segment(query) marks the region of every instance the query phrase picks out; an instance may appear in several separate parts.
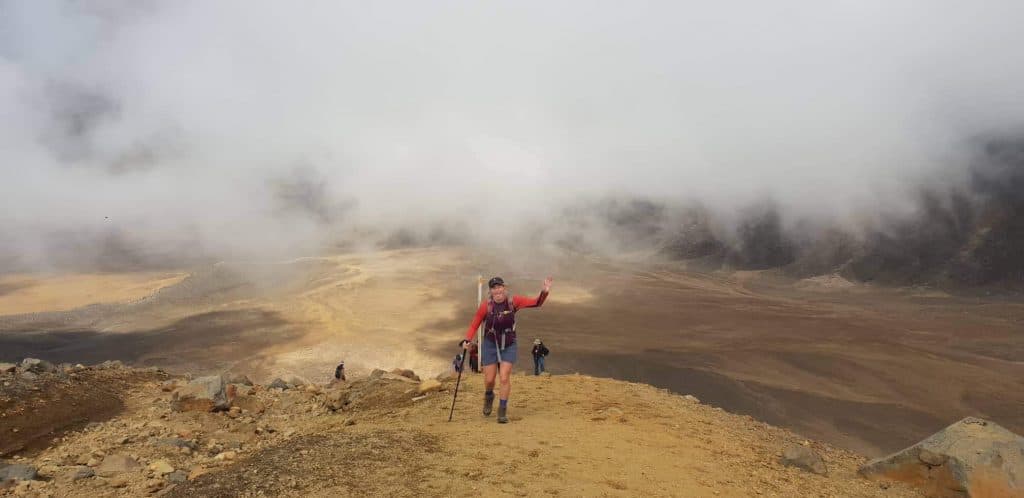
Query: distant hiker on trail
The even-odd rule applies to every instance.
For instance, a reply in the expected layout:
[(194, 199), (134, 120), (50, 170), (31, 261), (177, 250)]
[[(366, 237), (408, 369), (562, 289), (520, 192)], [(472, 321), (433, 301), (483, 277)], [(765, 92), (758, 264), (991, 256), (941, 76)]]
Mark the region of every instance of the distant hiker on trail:
[(479, 358), (478, 349), (475, 344), (470, 346), (469, 351), (469, 362), (472, 372), (476, 373), (480, 373)]
[(344, 368), (344, 362), (341, 362), (336, 368), (334, 376), (337, 381), (344, 381), (346, 380)]
[(456, 373), (461, 372), (463, 361), (463, 356), (465, 353), (461, 354), (457, 354), (454, 358), (452, 363), (453, 369)]
[(517, 348), (515, 324), (515, 313), (521, 309), (541, 306), (547, 298), (553, 280), (548, 276), (544, 281), (542, 290), (536, 298), (515, 295), (510, 298), (507, 294), (504, 280), (500, 277), (493, 277), (488, 283), (490, 297), (481, 303), (468, 329), (463, 348), (469, 348), (480, 324), (484, 323), (484, 336), (482, 340), (482, 361), (485, 385), (485, 394), (483, 414), (489, 416), (493, 407), (495, 378), (500, 373), (501, 383), (497, 422), (508, 423), (507, 406), (511, 388), (511, 376), (512, 368), (517, 358)]
[(535, 376), (545, 371), (545, 358), (549, 353), (548, 349), (539, 338), (534, 340), (532, 352), (535, 369)]

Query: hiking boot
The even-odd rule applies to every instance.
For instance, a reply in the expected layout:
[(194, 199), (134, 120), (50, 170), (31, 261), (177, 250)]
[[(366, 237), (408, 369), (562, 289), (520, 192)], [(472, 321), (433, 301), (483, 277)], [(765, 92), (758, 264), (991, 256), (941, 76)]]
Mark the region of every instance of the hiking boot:
[(493, 394), (489, 396), (485, 395), (484, 403), (483, 408), (483, 415), (488, 416), (492, 413), (493, 402), (495, 397)]
[(498, 411), (497, 422), (503, 424), (508, 423), (508, 419), (506, 415), (507, 410), (507, 406), (499, 406)]

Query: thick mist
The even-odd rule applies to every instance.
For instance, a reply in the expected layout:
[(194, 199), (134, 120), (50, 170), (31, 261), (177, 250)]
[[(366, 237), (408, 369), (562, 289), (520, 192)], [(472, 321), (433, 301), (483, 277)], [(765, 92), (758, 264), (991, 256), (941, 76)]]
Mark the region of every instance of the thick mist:
[[(0, 268), (94, 266), (103, 269), (183, 264), (202, 258), (248, 258), (303, 254), (334, 247), (518, 240), (618, 251), (644, 241), (675, 257), (697, 257), (742, 267), (801, 266), (803, 272), (828, 271), (854, 258), (866, 278), (900, 262), (908, 242), (924, 251), (938, 237), (955, 253), (984, 219), (1003, 177), (1019, 177), (1018, 165), (991, 148), (1013, 141), (1024, 127), (1024, 60), (1023, 3), (1005, 2), (636, 2), (388, 2), (0, 1)], [(900, 239), (928, 213), (949, 212), (952, 217), (911, 242)]]

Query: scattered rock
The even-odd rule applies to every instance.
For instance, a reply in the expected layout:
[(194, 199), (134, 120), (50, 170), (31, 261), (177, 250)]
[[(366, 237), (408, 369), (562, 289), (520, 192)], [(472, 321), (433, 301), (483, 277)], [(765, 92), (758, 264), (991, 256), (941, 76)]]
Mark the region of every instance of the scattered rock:
[(32, 358), (26, 358), (20, 363), (20, 368), (25, 372), (31, 372), (35, 374), (39, 374), (56, 371), (58, 369), (51, 363), (43, 360)]
[(691, 402), (696, 403), (700, 403), (700, 400), (696, 397), (688, 394), (682, 397), (685, 397), (683, 398)]
[(370, 380), (378, 379), (382, 377), (387, 373), (383, 370), (379, 369), (375, 369), (370, 373), (369, 378)]
[(396, 375), (410, 379), (416, 381), (421, 381), (420, 377), (415, 374), (414, 371), (407, 369), (395, 369), (390, 372)]
[(114, 454), (105, 457), (96, 469), (96, 475), (103, 477), (113, 477), (126, 472), (133, 472), (141, 467), (134, 459), (127, 455), (123, 454)]
[(247, 386), (251, 386), (254, 384), (251, 380), (247, 375), (237, 374), (229, 374), (227, 378), (227, 383)]
[(95, 476), (95, 472), (92, 468), (85, 466), (74, 466), (63, 472), (58, 479), (64, 482), (72, 482), (93, 477)]
[(333, 390), (327, 392), (325, 403), (328, 408), (335, 411), (344, 409), (349, 402), (350, 391), (344, 390)]
[(128, 482), (127, 477), (119, 476), (120, 477), (115, 477), (108, 480), (107, 483), (110, 487), (117, 488), (123, 488), (127, 486)]
[(292, 374), (288, 374), (283, 377), (283, 380), (292, 387), (305, 386), (311, 383), (308, 380), (300, 376)]
[(410, 384), (418, 384), (420, 381), (411, 378), (396, 374), (392, 373), (387, 373), (379, 378), (385, 380), (397, 381)]
[(165, 486), (165, 481), (154, 479), (147, 482), (145, 486), (146, 491), (150, 494), (155, 493), (160, 490)]
[(442, 383), (435, 379), (428, 379), (421, 382), (417, 390), (418, 394), (422, 395), (429, 392), (433, 392), (440, 391), (442, 387)]
[(214, 457), (214, 460), (219, 461), (230, 460), (234, 460), (238, 454), (234, 451), (225, 451), (218, 454)]
[(10, 480), (22, 480), (27, 481), (35, 479), (39, 473), (36, 468), (28, 465), (20, 464), (0, 464), (0, 483)]
[(120, 369), (124, 368), (124, 364), (119, 360), (108, 360), (96, 366), (96, 368), (101, 370), (114, 369)]
[(290, 388), (290, 387), (285, 381), (280, 378), (275, 378), (268, 386), (268, 388), (275, 389), (279, 389), (286, 390)]
[(226, 384), (221, 376), (207, 376), (198, 378), (175, 391), (171, 403), (171, 409), (178, 412), (191, 411), (210, 411), (225, 410), (230, 407), (230, 400), (226, 390)]
[(257, 398), (253, 396), (244, 395), (240, 395), (232, 401), (233, 406), (238, 407), (243, 410), (254, 413), (263, 413), (267, 407)]
[(178, 382), (176, 379), (172, 379), (166, 381), (161, 384), (161, 390), (165, 392), (171, 392), (175, 390), (178, 386)]
[(827, 468), (821, 457), (811, 449), (802, 445), (788, 445), (783, 451), (780, 461), (783, 465), (791, 466), (803, 469), (819, 475), (827, 475)]
[(179, 484), (187, 481), (189, 474), (180, 470), (178, 470), (167, 474), (166, 478), (168, 482)]
[(31, 381), (29, 382), (34, 381), (38, 379), (39, 375), (34, 373), (30, 371), (25, 371), (20, 373), (21, 378), (24, 380)]
[(194, 480), (203, 475), (209, 473), (209, 470), (202, 466), (197, 466), (192, 468), (188, 475), (188, 480), (190, 481)]
[(937, 496), (1024, 496), (1024, 438), (992, 422), (972, 417), (968, 417), (953, 424), (917, 444), (898, 452), (869, 462), (858, 470), (861, 475), (874, 480), (894, 480), (906, 482), (920, 488), (927, 494)]
[(591, 417), (591, 421), (602, 421), (610, 419), (625, 422), (626, 420), (624, 413), (622, 410), (616, 407), (610, 407), (600, 411), (595, 415)]
[(153, 462), (149, 465), (149, 470), (160, 476), (170, 473), (174, 471), (174, 467), (170, 463), (165, 460), (160, 459)]

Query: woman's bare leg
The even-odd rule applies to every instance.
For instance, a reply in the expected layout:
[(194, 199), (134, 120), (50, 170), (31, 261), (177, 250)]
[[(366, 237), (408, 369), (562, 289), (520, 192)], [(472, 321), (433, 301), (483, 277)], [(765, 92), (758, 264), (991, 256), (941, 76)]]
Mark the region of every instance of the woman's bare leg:
[[(511, 389), (511, 375), (513, 367), (512, 363), (502, 361), (500, 364), (500, 380), (501, 378), (500, 392), (499, 396), (501, 400), (507, 400), (509, 397)], [(493, 373), (492, 375), (491, 385), (493, 389)]]

